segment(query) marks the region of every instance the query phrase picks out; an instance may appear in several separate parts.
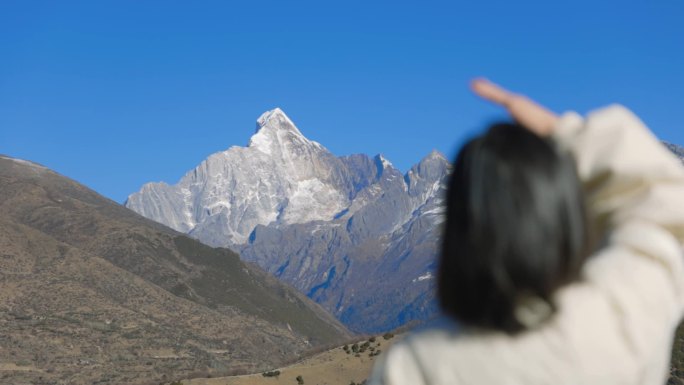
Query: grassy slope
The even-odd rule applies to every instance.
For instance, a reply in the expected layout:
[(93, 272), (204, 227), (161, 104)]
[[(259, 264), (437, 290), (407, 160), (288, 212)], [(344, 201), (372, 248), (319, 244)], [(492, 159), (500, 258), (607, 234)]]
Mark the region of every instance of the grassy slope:
[[(278, 377), (265, 377), (261, 374), (214, 378), (197, 379), (181, 381), (183, 384), (196, 385), (297, 385), (296, 376), (302, 376), (305, 384), (349, 385), (351, 382), (360, 383), (368, 378), (372, 368), (379, 356), (369, 356), (369, 350), (360, 353), (358, 357), (352, 353), (347, 353), (339, 347), (318, 354), (289, 366), (279, 369), (281, 373)], [(395, 337), (388, 341), (379, 336), (370, 346), (377, 350), (387, 349), (393, 343), (402, 337)], [(361, 345), (365, 340), (357, 342)]]
[(245, 264), (230, 250), (214, 249), (142, 217), (75, 182), (44, 168), (0, 157), (0, 331), (0, 383), (38, 383), (56, 381), (77, 384), (130, 384), (184, 377), (196, 371), (215, 375), (236, 370), (258, 370), (285, 362), (311, 348), (345, 340), (349, 336), (343, 326), (310, 300), (251, 265)]

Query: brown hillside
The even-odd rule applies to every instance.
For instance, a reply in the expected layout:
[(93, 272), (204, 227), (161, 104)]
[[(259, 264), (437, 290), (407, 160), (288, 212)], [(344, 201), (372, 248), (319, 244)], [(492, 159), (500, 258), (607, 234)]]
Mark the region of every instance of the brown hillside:
[(293, 289), (278, 282), (256, 267), (242, 263), (237, 255), (226, 249), (214, 249), (148, 220), (69, 179), (32, 163), (0, 157), (0, 331), (0, 383), (90, 384), (157, 383), (194, 373), (217, 374), (240, 370), (256, 371), (281, 364), (316, 346), (328, 345), (349, 338), (346, 329), (318, 306)]

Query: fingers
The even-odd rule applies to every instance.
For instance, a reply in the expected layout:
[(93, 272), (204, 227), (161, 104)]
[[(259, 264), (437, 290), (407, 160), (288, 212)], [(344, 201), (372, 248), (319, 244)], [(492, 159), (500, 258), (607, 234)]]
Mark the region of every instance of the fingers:
[(558, 118), (554, 113), (542, 106), (524, 96), (513, 93), (483, 78), (476, 79), (471, 82), (471, 88), (473, 92), (484, 99), (504, 107), (517, 122), (534, 132), (541, 135), (546, 135), (550, 133), (557, 122)]
[(494, 103), (507, 107), (515, 97), (516, 95), (495, 84), (484, 78), (479, 78), (471, 81), (471, 88), (475, 94)]

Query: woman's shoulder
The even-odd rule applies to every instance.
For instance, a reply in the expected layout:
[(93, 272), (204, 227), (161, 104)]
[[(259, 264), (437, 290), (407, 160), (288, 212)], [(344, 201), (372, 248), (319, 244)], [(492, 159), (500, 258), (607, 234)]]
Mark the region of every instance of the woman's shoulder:
[(375, 376), (389, 377), (396, 380), (382, 383), (398, 385), (408, 383), (397, 378), (409, 377), (419, 384), (447, 384), (484, 383), (517, 384), (573, 383), (602, 384), (632, 383), (647, 365), (667, 363), (664, 357), (646, 357), (664, 349), (661, 342), (653, 341), (653, 349), (635, 346), (633, 341), (625, 335), (621, 315), (616, 312), (614, 299), (602, 294), (601, 288), (587, 283), (577, 283), (562, 290), (558, 297), (559, 310), (548, 322), (536, 329), (514, 335), (492, 331), (480, 331), (463, 327), (446, 317), (442, 317), (411, 332), (387, 351)]
[(381, 361), (376, 365), (370, 384), (391, 384), (395, 385), (412, 384), (445, 384), (490, 383), (511, 384), (514, 382), (501, 382), (501, 377), (494, 368), (501, 367), (506, 360), (501, 337), (496, 333), (482, 333), (464, 327), (448, 317), (443, 316), (413, 330), (396, 343), (381, 357)]

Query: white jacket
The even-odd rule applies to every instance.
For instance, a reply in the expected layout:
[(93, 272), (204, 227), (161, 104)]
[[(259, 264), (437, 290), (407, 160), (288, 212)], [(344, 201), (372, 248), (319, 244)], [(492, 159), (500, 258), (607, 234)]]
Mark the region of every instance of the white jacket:
[(464, 384), (521, 385), (548, 384), (599, 385), (664, 384), (668, 378), (670, 355), (675, 330), (684, 312), (684, 256), (682, 250), (684, 235), (684, 167), (631, 112), (620, 106), (612, 106), (590, 114), (586, 120), (573, 112), (562, 115), (553, 135), (558, 144), (574, 154), (580, 176), (587, 190), (587, 202), (593, 218), (607, 225), (606, 245), (588, 259), (583, 269), (583, 281), (563, 287), (555, 296), (559, 310), (551, 320), (536, 329), (512, 337), (500, 332), (460, 332), (452, 321), (411, 334), (393, 346), (377, 363), (369, 382), (373, 385), (453, 385)]

